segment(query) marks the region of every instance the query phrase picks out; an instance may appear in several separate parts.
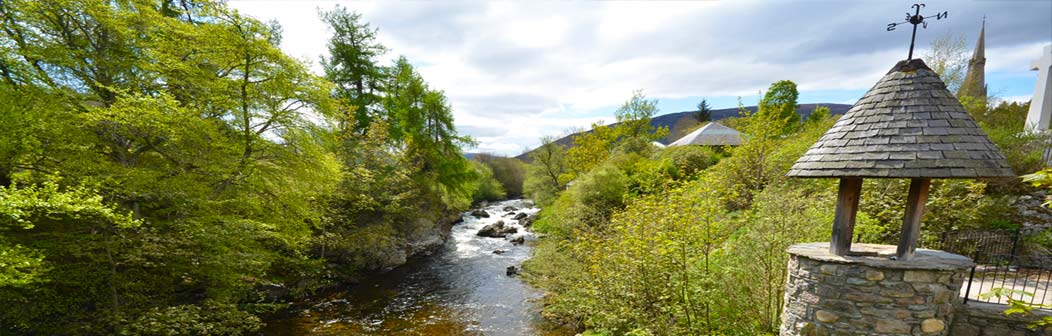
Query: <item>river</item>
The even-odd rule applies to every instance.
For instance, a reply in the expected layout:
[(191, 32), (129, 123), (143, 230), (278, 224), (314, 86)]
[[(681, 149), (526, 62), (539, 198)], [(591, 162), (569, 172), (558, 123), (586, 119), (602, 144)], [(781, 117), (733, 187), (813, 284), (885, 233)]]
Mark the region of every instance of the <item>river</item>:
[[(418, 258), (403, 266), (381, 275), (370, 278), (344, 291), (314, 302), (309, 308), (285, 318), (269, 322), (263, 333), (269, 335), (484, 335), (501, 336), (524, 335), (559, 335), (544, 327), (535, 302), (542, 294), (523, 283), (519, 278), (506, 275), (506, 267), (519, 265), (531, 255), (530, 241), (534, 237), (502, 210), (509, 206), (531, 215), (540, 210), (523, 200), (510, 200), (491, 204), (483, 209), (490, 213), (490, 218), (476, 218), (465, 213), (463, 222), (452, 227), (450, 241), (437, 253), (427, 257)], [(480, 237), (476, 235), (479, 229), (499, 220), (518, 228), (519, 233), (512, 236), (525, 235), (528, 243), (515, 246), (507, 239)], [(505, 252), (496, 254), (497, 249)]]

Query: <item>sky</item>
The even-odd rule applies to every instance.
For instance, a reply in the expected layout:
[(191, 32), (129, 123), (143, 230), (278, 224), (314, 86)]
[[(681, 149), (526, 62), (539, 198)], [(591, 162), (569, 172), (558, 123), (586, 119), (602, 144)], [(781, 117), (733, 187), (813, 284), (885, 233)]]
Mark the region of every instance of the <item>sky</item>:
[[(317, 12), (340, 5), (358, 12), (378, 33), (378, 40), (390, 50), (381, 60), (386, 65), (402, 54), (412, 62), (432, 88), (443, 90), (450, 100), (459, 132), (473, 136), (480, 144), (466, 151), (516, 155), (536, 146), (542, 136), (560, 136), (600, 121), (613, 122), (615, 109), (637, 90), (658, 101), (659, 114), (692, 110), (703, 97), (714, 109), (736, 107), (740, 98), (744, 105), (755, 105), (762, 91), (775, 81), (787, 79), (799, 84), (800, 103), (853, 103), (908, 52), (911, 25), (888, 32), (886, 24), (903, 21), (913, 2), (883, 1), (786, 1), (770, 2), (736, 1), (617, 2), (547, 1), (303, 1), (231, 0), (229, 5), (242, 13), (265, 21), (276, 20), (283, 28), (282, 50), (311, 65), (312, 70), (321, 74), (320, 57), (327, 54), (327, 41), (331, 33)], [(949, 13), (946, 19), (931, 21), (926, 29), (919, 29), (915, 54), (923, 56), (932, 39), (948, 33), (963, 35), (970, 51), (986, 16), (986, 76), (990, 94), (1012, 101), (1029, 101), (1038, 74), (1028, 66), (1052, 40), (1052, 0), (1018, 1), (928, 1), (921, 14)]]

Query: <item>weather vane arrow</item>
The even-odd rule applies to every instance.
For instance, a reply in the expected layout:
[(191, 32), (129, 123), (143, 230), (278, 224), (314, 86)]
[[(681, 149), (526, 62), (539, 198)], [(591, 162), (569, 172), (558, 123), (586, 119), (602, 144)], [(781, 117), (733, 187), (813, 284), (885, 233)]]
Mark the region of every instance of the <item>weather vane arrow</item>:
[(906, 21), (888, 24), (886, 30), (891, 31), (895, 30), (898, 25), (909, 24), (913, 24), (913, 29), (909, 51), (907, 59), (908, 60), (912, 59), (916, 36), (917, 26), (920, 25), (926, 29), (928, 24), (925, 19), (935, 18), (936, 20), (940, 20), (949, 16), (947, 11), (930, 16), (925, 17), (920, 14), (921, 8), (925, 7), (925, 4), (915, 4), (911, 6), (916, 9), (915, 14), (906, 13)]

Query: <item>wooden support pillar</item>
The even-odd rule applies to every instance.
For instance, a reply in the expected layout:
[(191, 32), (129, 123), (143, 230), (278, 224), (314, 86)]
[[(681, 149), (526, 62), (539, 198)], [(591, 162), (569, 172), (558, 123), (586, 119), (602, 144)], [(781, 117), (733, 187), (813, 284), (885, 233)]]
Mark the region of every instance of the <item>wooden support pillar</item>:
[(836, 255), (845, 256), (849, 253), (853, 238), (853, 234), (863, 179), (859, 178), (841, 178), (839, 184), (839, 188), (831, 241), (830, 244), (830, 252)]
[(921, 221), (924, 209), (928, 196), (930, 184), (930, 179), (926, 178), (914, 178), (911, 179), (904, 217), (900, 235), (900, 241), (897, 250), (897, 256), (899, 260), (909, 260), (913, 257), (917, 244), (920, 232)]

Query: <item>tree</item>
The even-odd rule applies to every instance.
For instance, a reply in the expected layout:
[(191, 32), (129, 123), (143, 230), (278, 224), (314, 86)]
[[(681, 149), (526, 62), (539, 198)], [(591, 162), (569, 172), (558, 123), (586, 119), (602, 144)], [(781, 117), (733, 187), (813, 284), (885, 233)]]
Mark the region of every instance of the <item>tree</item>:
[(825, 106), (816, 106), (815, 108), (809, 115), (805, 121), (805, 124), (814, 124), (822, 121), (831, 116), (830, 109)]
[(697, 110), (694, 114), (696, 120), (700, 123), (707, 122), (711, 120), (711, 109), (706, 100), (702, 99), (697, 106)]
[(430, 89), (427, 84), (405, 57), (400, 57), (392, 68), (391, 76), (388, 81), (384, 105), (391, 128), (391, 138), (403, 144), (417, 177), (431, 182), (449, 197), (468, 199), (469, 184), (477, 175), (460, 151), (461, 146), (474, 146), (474, 141), (470, 137), (458, 135), (453, 123), (452, 111), (443, 92)]
[(799, 128), (800, 116), (796, 113), (797, 101), (799, 94), (795, 83), (788, 80), (782, 80), (772, 84), (759, 103), (757, 115), (768, 120), (781, 122), (784, 126), (782, 130), (774, 135), (785, 135), (796, 131)]
[[(254, 287), (311, 267), (300, 254), (320, 216), (319, 200), (331, 191), (338, 174), (329, 155), (321, 148), (305, 110), (323, 119), (330, 116), (329, 86), (279, 50), (280, 29), (236, 14), (221, 3), (202, 1), (179, 9), (170, 3), (85, 1), (44, 3), (7, 1), (0, 3), (0, 74), (0, 106), (31, 104), (32, 108), (17, 110), (0, 108), (0, 125), (29, 125), (23, 132), (0, 132), (0, 150), (5, 151), (0, 170), (11, 194), (56, 187), (38, 202), (69, 213), (26, 217), (33, 225), (3, 238), (0, 251), (20, 246), (30, 248), (47, 266), (36, 281), (18, 286), (0, 286), (0, 305), (18, 305), (25, 309), (0, 311), (0, 333), (33, 334), (122, 333), (126, 325), (147, 319), (163, 323), (199, 310), (191, 307), (228, 307), (237, 313), (221, 315), (243, 328), (229, 333), (249, 332), (259, 324), (243, 323), (254, 318), (237, 304), (252, 302)], [(112, 220), (76, 213), (79, 206), (127, 213), (137, 226), (118, 225)], [(0, 207), (9, 210), (20, 206), (17, 197), (0, 199)], [(60, 206), (71, 197), (94, 202), (72, 206)]]
[(386, 48), (376, 41), (377, 30), (362, 20), (361, 15), (338, 5), (334, 10), (321, 12), (321, 17), (329, 26), (333, 34), (328, 43), (329, 57), (322, 56), (322, 65), (327, 79), (336, 85), (336, 96), (346, 99), (352, 105), (357, 107), (355, 118), (357, 131), (362, 132), (366, 131), (367, 127), (383, 110), (379, 109), (380, 95), (382, 91), (384, 72), (382, 67), (378, 65), (377, 58), (386, 53)]
[(658, 140), (668, 135), (668, 129), (664, 127), (655, 129), (650, 123), (651, 119), (658, 111), (656, 100), (648, 100), (642, 91), (635, 91), (632, 97), (620, 106), (615, 112), (618, 124), (611, 126), (604, 126), (601, 122), (593, 124), (591, 132), (580, 134), (574, 138), (574, 147), (567, 150), (566, 159), (569, 170), (561, 180), (570, 181), (584, 173), (596, 167), (607, 159), (618, 142), (632, 138), (644, 139), (648, 142)]
[(567, 173), (567, 169), (564, 147), (556, 143), (552, 137), (542, 137), (540, 146), (529, 154), (531, 162), (526, 169), (526, 175), (523, 188), (526, 195), (542, 206), (550, 204), (566, 182), (559, 179)]
[(941, 80), (947, 85), (947, 89), (951, 92), (958, 92), (963, 83), (967, 69), (969, 59), (965, 36), (948, 31), (944, 34), (939, 36), (932, 40), (930, 48), (922, 57), (933, 71), (938, 74)]
[(481, 153), (475, 156), (474, 160), (478, 161), (484, 164), (492, 170), (493, 177), (501, 184), (508, 198), (517, 198), (523, 196), (523, 188), (525, 176), (525, 164), (517, 159)]
[(629, 138), (633, 137), (644, 138), (651, 141), (659, 139), (667, 135), (667, 128), (655, 129), (650, 123), (652, 117), (658, 112), (657, 105), (657, 100), (651, 99), (647, 99), (642, 90), (638, 90), (633, 93), (631, 98), (620, 106), (615, 112), (616, 119), (618, 124), (615, 128), (615, 133), (618, 138)]

